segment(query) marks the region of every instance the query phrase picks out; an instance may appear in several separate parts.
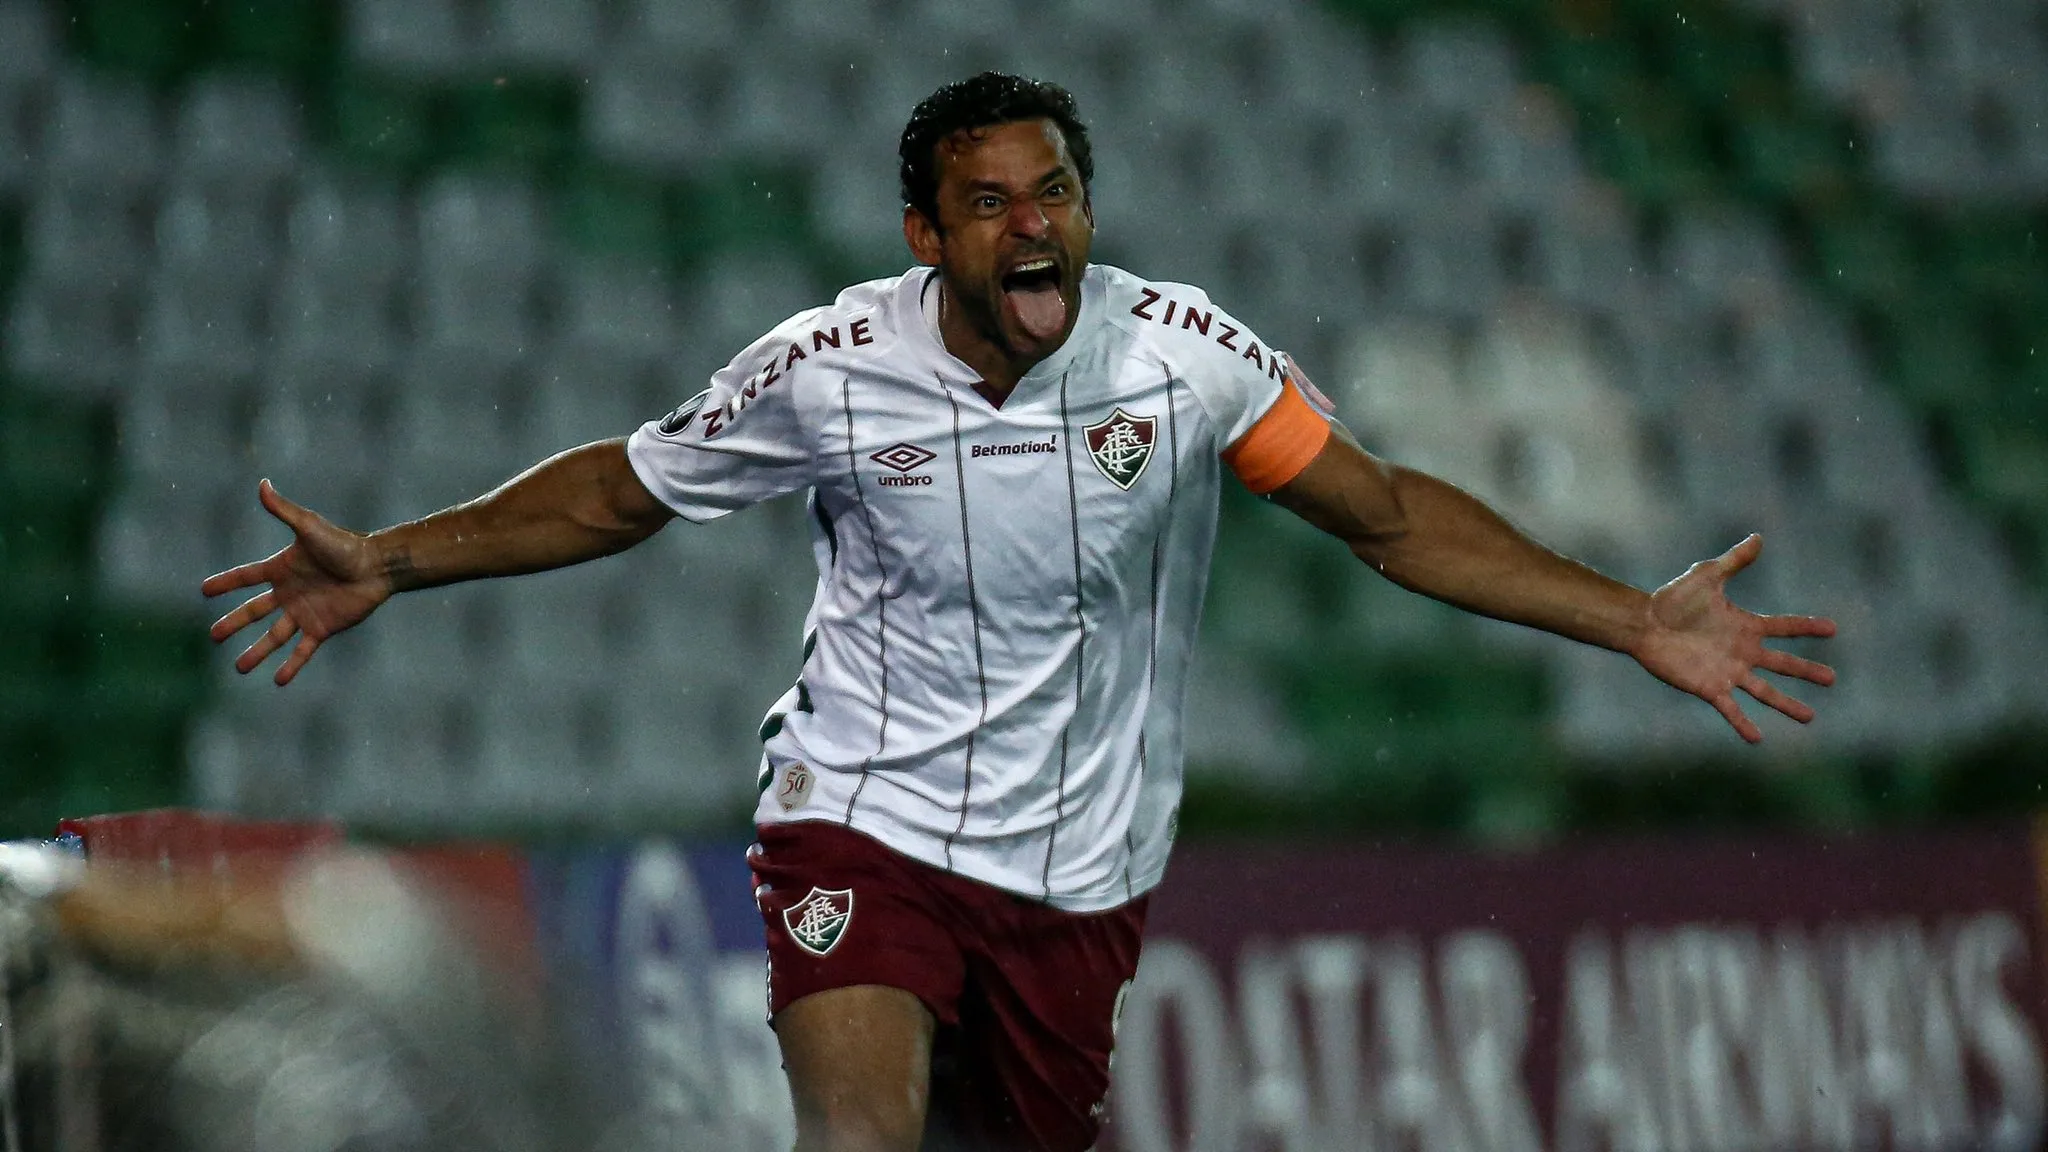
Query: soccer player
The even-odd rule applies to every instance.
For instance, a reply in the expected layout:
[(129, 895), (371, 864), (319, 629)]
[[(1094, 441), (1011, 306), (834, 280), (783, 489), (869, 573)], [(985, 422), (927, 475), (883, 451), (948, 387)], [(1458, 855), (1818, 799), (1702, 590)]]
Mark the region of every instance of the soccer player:
[(1384, 578), (1460, 607), (1624, 653), (1661, 680), (1708, 701), (1746, 741), (1762, 735), (1733, 699), (1737, 689), (1803, 723), (1814, 712), (1760, 677), (1760, 670), (1831, 684), (1830, 668), (1764, 646), (1766, 637), (1831, 636), (1827, 619), (1759, 616), (1731, 605), (1722, 586), (1760, 553), (1755, 535), (1648, 594), (1544, 549), (1457, 487), (1364, 453), (1293, 364), (1196, 289), (1091, 263), (1090, 142), (1069, 94), (1052, 85), (989, 72), (942, 88), (917, 106), (900, 140), (904, 236), (919, 267), (792, 317), (735, 357), (704, 392), (629, 436), (563, 452), (477, 500), (370, 535), (341, 529), (262, 484), (259, 498), (297, 537), (278, 554), (208, 579), (206, 594), (269, 585), (213, 626), (216, 641), (278, 614), (235, 664), (245, 674), (290, 644), (275, 681), (287, 684), (325, 641), (409, 589), (570, 565), (633, 547), (675, 517), (704, 522), (783, 493), (808, 492), (818, 578), (799, 681), (767, 717), (753, 866), (770, 949), (770, 1008), (796, 1105), (799, 1149), (915, 1149), (930, 1125), (974, 1146), (1082, 1151), (1097, 1138), (1119, 1004), (1136, 967), (1148, 893), (1162, 878), (1181, 788), (1183, 698), (1225, 472), (1335, 536)]

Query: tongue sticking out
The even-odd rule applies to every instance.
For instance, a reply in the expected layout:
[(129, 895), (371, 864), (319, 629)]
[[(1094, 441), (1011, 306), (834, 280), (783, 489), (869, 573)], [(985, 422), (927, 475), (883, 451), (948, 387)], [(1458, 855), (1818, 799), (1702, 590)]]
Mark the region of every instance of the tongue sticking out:
[(1065, 325), (1067, 310), (1066, 303), (1056, 286), (1047, 284), (1007, 289), (1004, 294), (1017, 323), (1035, 340), (1046, 341), (1059, 335)]

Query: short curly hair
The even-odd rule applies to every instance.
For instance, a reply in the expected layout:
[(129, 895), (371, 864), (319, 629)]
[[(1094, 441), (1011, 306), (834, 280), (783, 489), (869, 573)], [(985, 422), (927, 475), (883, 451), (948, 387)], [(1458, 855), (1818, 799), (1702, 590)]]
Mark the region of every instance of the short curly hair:
[(942, 86), (917, 105), (903, 131), (899, 148), (899, 178), (903, 201), (938, 226), (936, 145), (956, 133), (1031, 119), (1051, 119), (1060, 129), (1079, 174), (1085, 202), (1093, 177), (1092, 153), (1085, 125), (1081, 122), (1073, 95), (1057, 84), (991, 71)]

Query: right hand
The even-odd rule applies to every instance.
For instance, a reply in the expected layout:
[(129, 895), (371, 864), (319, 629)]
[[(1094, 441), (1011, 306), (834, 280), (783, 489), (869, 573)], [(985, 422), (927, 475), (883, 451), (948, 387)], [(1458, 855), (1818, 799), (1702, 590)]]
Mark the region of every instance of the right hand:
[(216, 621), (209, 633), (218, 644), (277, 611), (277, 619), (234, 661), (237, 672), (249, 673), (296, 635), (299, 640), (273, 679), (279, 687), (289, 683), (326, 639), (361, 622), (393, 594), (392, 582), (370, 537), (344, 529), (281, 496), (266, 478), (258, 487), (262, 506), (294, 531), (295, 541), (272, 556), (208, 577), (200, 590), (209, 598), (242, 588), (268, 584), (268, 588)]

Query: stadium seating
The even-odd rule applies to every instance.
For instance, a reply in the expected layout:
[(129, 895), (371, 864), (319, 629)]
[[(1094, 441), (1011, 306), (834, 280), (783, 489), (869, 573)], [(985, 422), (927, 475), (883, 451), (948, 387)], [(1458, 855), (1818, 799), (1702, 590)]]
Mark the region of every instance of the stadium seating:
[[(199, 576), (284, 542), (252, 500), (257, 475), (354, 526), (419, 515), (488, 487), (541, 456), (659, 415), (762, 329), (856, 277), (901, 267), (893, 141), (911, 104), (937, 83), (984, 64), (1042, 71), (1072, 86), (1097, 132), (1100, 254), (1152, 277), (1189, 279), (1309, 365), (1369, 445), (1467, 485), (1546, 538), (1635, 582), (1656, 581), (1760, 528), (1771, 546), (1735, 595), (1766, 610), (1820, 608), (1863, 628), (1840, 647), (1861, 688), (1834, 693), (1826, 726), (1771, 736), (1805, 756), (1914, 749), (2048, 712), (2031, 653), (2048, 650), (2040, 604), (1974, 503), (1955, 498), (1919, 424), (1927, 410), (1956, 412), (1967, 483), (2048, 526), (2038, 423), (2000, 438), (1996, 356), (1977, 306), (1925, 323), (1913, 309), (1934, 284), (1914, 229), (1884, 198), (1815, 203), (1873, 179), (1908, 204), (2038, 207), (2048, 195), (2041, 38), (1995, 35), (2007, 6), (1980, 0), (1866, 19), (1864, 5), (1742, 0), (1682, 39), (1646, 4), (1615, 4), (1623, 35), (1565, 35), (1515, 3), (1406, 4), (1064, 3), (1011, 28), (1002, 5), (651, 0), (345, 0), (210, 14), (219, 43), (138, 33), (105, 1), (62, 35), (56, 0), (0, 0), (0, 263), (7, 378), (25, 395), (112, 412), (121, 482), (90, 538), (100, 591), (113, 602), (190, 614)], [(802, 509), (786, 503), (578, 572), (430, 597), (331, 647), (293, 691), (277, 695), (209, 660), (212, 701), (189, 746), (198, 799), (269, 814), (324, 812), (397, 826), (528, 819), (568, 823), (736, 810), (752, 792), (747, 730), (791, 676), (808, 590)], [(1480, 773), (1561, 750), (1614, 761), (1711, 755), (1728, 741), (1717, 720), (1615, 658), (1548, 643), (1377, 586), (1327, 541), (1236, 494), (1228, 502), (1195, 714), (1252, 718), (1191, 732), (1192, 770), (1274, 780), (1444, 766)], [(1994, 313), (2048, 297), (1995, 223), (1941, 271)], [(1868, 134), (1876, 159), (1856, 171), (1822, 140), (1839, 114)]]

